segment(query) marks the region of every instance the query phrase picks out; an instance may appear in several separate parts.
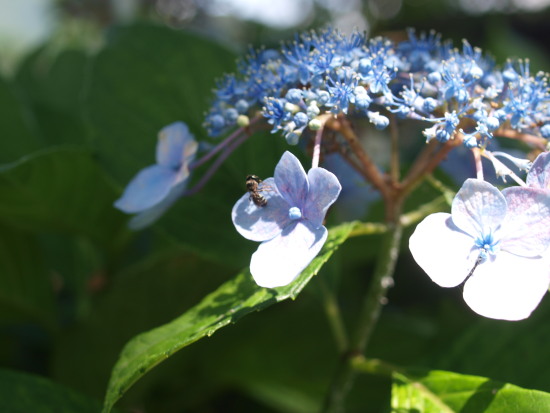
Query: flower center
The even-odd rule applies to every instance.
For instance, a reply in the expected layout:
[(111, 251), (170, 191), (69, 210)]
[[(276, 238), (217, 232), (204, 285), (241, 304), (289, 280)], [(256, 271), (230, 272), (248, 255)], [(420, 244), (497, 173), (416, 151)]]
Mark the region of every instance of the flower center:
[(302, 216), (301, 210), (297, 207), (291, 207), (288, 212), (290, 220), (296, 220), (301, 218)]
[(499, 245), (499, 241), (495, 240), (492, 233), (478, 238), (475, 240), (475, 244), (480, 250), (480, 257), (483, 262), (487, 258), (487, 254), (493, 254), (493, 255), (497, 254), (500, 249)]

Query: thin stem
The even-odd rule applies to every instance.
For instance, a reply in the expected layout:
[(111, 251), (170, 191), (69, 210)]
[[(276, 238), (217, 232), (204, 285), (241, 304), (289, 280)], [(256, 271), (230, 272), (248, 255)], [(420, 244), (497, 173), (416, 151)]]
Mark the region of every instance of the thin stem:
[(323, 297), (323, 302), (328, 321), (332, 331), (339, 352), (345, 351), (348, 347), (348, 338), (338, 303), (332, 288), (331, 290), (328, 286), (323, 276), (318, 277)]
[(371, 235), (376, 234), (381, 234), (386, 232), (388, 228), (386, 224), (380, 223), (364, 222), (360, 222), (355, 225), (353, 229), (348, 236), (349, 238), (357, 236)]
[[(385, 236), (377, 264), (368, 293), (364, 301), (355, 333), (352, 338), (349, 349), (342, 357), (340, 364), (335, 374), (324, 405), (323, 412), (328, 413), (343, 412), (345, 398), (351, 386), (354, 377), (353, 362), (356, 357), (364, 353), (380, 314), (382, 306), (386, 303), (386, 292), (393, 284), (393, 275), (398, 255), (402, 231), (402, 227), (399, 221), (392, 224)], [(399, 217), (399, 210), (394, 215)]]
[(392, 115), (390, 121), (391, 150), (390, 171), (390, 176), (392, 183), (396, 184), (400, 178), (400, 171), (399, 148), (399, 133), (397, 121), (395, 115)]
[(205, 155), (201, 158), (193, 162), (189, 166), (190, 170), (196, 169), (208, 161), (212, 158), (219, 152), (227, 147), (236, 139), (244, 133), (246, 133), (251, 136), (252, 132), (249, 128), (255, 124), (262, 117), (258, 115), (251, 120), (249, 126), (245, 128), (242, 127), (237, 129), (230, 135), (212, 149)]
[(227, 146), (224, 151), (212, 164), (205, 174), (201, 178), (193, 188), (191, 188), (184, 193), (183, 196), (189, 196), (193, 195), (202, 189), (202, 188), (208, 181), (221, 165), (233, 151), (252, 135), (244, 134)]
[(448, 209), (449, 205), (449, 201), (448, 196), (442, 195), (427, 203), (423, 205), (417, 209), (401, 216), (400, 220), (402, 227), (407, 227), (416, 223), (432, 213), (439, 212), (443, 210)]
[(474, 160), (476, 172), (476, 178), (480, 180), (484, 180), (484, 177), (482, 164), (481, 160), (480, 149), (478, 148), (473, 148), (472, 151), (473, 157), (474, 155)]
[(540, 149), (544, 151), (548, 149), (548, 140), (544, 138), (529, 134), (520, 132), (510, 129), (500, 128), (493, 132), (494, 135), (497, 136), (519, 140), (524, 142), (535, 146)]
[(316, 132), (314, 144), (312, 158), (312, 168), (315, 168), (319, 166), (320, 153), (322, 136), (324, 127), (324, 123)]
[(427, 175), (433, 172), (434, 169), (438, 166), (440, 162), (444, 160), (451, 150), (462, 143), (463, 139), (461, 134), (457, 134), (455, 138), (448, 141), (440, 147), (440, 149), (430, 157), (425, 157), (423, 164), (419, 164), (415, 169), (410, 171), (407, 177), (402, 181), (402, 187), (405, 193), (410, 193), (423, 179)]
[(348, 120), (344, 117), (340, 117), (335, 119), (329, 119), (326, 124), (326, 126), (339, 132), (346, 140), (362, 165), (363, 174), (370, 183), (381, 193), (383, 198), (387, 199), (390, 198), (390, 194), (389, 189), (386, 183), (375, 164), (364, 150), (359, 141)]

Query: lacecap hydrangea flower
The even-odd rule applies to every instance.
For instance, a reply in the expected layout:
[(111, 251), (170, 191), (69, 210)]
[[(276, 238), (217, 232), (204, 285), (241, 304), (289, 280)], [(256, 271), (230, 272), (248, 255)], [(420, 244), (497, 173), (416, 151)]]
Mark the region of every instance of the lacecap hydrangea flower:
[(549, 191), (550, 193), (550, 152), (546, 152), (539, 155), (533, 163), (530, 169), (526, 179), (527, 186), (534, 188), (537, 188)]
[(123, 194), (115, 203), (115, 207), (127, 213), (138, 214), (131, 219), (129, 226), (134, 229), (140, 229), (150, 224), (160, 217), (168, 208), (182, 196), (186, 189), (189, 177), (189, 165), (195, 158), (198, 144), (184, 122), (175, 122), (165, 127), (159, 132), (156, 150), (156, 164), (147, 167), (140, 171), (131, 181), (126, 188)]
[(232, 220), (238, 232), (247, 239), (262, 242), (252, 257), (250, 267), (251, 274), (258, 285), (270, 288), (287, 285), (293, 281), (320, 251), (326, 240), (328, 232), (323, 223), (327, 210), (337, 199), (341, 189), (341, 185), (335, 175), (325, 169), (318, 167), (312, 168), (306, 173), (297, 158), (289, 152), (285, 152), (276, 166), (273, 178), (265, 179), (260, 185), (261, 194), (267, 201), (266, 206), (257, 206), (250, 198), (250, 193), (245, 193), (232, 208)]
[(297, 144), (303, 135), (319, 129), (319, 117), (327, 114), (367, 118), (378, 130), (389, 126), (389, 114), (426, 123), (424, 135), (428, 141), (435, 139), (443, 143), (453, 139), (458, 131), (463, 135), (463, 143), (468, 148), (484, 146), (500, 128), (508, 128), (546, 138), (550, 137), (550, 123), (548, 77), (543, 73), (531, 73), (528, 61), (510, 60), (500, 69), (491, 58), (465, 41), (459, 49), (435, 33), (417, 35), (413, 30), (409, 30), (409, 39), (397, 43), (382, 37), (370, 39), (360, 32), (347, 36), (332, 28), (321, 31), (308, 31), (296, 36), (294, 41), (282, 45), (279, 50), (269, 49), (252, 50), (238, 65), (237, 73), (227, 75), (218, 82), (213, 103), (204, 123), (210, 136), (218, 136), (234, 126), (246, 124), (246, 120), (260, 112), (275, 132), (280, 131), (290, 144)]
[[(528, 317), (537, 306), (550, 285), (550, 257), (547, 253), (550, 242), (550, 191), (531, 187), (508, 187), (501, 192), (489, 183), (476, 179), (467, 179), (453, 200), (451, 213), (438, 213), (430, 215), (419, 224), (410, 239), (409, 246), (415, 260), (435, 283), (443, 287), (454, 287), (464, 283), (463, 296), (467, 304), (478, 314), (491, 318), (509, 320), (520, 320)], [(531, 180), (535, 181), (537, 177), (532, 175)]]

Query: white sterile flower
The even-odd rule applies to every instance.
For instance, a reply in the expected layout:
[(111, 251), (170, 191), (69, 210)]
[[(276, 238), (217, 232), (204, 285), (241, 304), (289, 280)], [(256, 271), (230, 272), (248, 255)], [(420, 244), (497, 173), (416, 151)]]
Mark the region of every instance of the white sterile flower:
[(489, 183), (475, 179), (468, 179), (454, 198), (451, 213), (438, 213), (428, 216), (418, 225), (409, 242), (409, 246), (414, 258), (433, 281), (443, 287), (455, 287), (464, 282), (463, 296), (467, 304), (478, 314), (491, 318), (509, 320), (520, 320), (528, 317), (542, 299), (550, 284), (550, 254), (544, 254), (550, 244), (550, 193), (539, 188), (511, 187), (500, 191)]

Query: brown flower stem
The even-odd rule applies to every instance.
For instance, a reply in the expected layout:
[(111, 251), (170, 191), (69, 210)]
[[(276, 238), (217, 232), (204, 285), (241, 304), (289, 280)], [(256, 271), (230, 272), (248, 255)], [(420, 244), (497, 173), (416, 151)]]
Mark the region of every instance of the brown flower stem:
[(391, 197), (388, 186), (385, 180), (374, 163), (365, 151), (361, 145), (358, 138), (352, 128), (348, 120), (344, 117), (330, 118), (326, 123), (326, 127), (339, 132), (346, 140), (357, 157), (362, 166), (363, 174), (368, 181), (381, 193), (383, 198), (387, 199)]
[(548, 140), (544, 138), (526, 133), (522, 133), (512, 129), (500, 128), (493, 132), (494, 135), (497, 136), (514, 139), (521, 141), (534, 146), (544, 151), (548, 149)]

